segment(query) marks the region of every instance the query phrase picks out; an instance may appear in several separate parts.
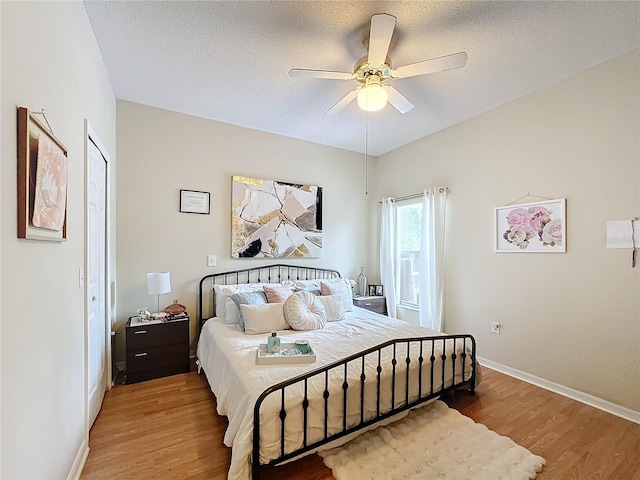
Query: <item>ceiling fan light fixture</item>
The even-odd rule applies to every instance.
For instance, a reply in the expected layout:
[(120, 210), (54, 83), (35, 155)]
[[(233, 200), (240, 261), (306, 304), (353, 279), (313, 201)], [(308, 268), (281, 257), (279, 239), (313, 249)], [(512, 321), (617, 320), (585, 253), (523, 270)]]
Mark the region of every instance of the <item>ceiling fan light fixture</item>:
[(397, 19), (392, 15), (384, 13), (371, 16), (370, 32), (369, 39), (364, 43), (369, 53), (355, 63), (353, 72), (337, 72), (328, 70), (294, 69), (289, 70), (290, 77), (315, 78), (358, 81), (360, 85), (350, 91), (341, 99), (323, 114), (330, 116), (334, 116), (357, 97), (359, 107), (363, 110), (369, 112), (382, 110), (388, 102), (398, 111), (403, 114), (413, 109), (414, 105), (388, 82), (394, 80), (445, 71), (464, 67), (468, 58), (467, 52), (460, 52), (393, 68), (388, 55)]
[(386, 105), (388, 97), (387, 93), (380, 83), (380, 79), (377, 75), (373, 75), (367, 78), (366, 83), (361, 89), (357, 97), (359, 107), (366, 111), (379, 111)]

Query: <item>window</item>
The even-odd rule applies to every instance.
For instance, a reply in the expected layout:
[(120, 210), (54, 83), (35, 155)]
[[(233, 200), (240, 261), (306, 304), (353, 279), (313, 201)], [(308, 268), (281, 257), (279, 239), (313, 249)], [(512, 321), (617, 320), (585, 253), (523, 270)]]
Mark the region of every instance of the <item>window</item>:
[(397, 257), (396, 261), (397, 269), (396, 273), (397, 277), (396, 281), (398, 296), (398, 303), (409, 307), (418, 308), (420, 272), (420, 245), (422, 214), (422, 198), (407, 200), (396, 202)]
[(424, 196), (406, 197), (400, 201), (385, 197), (382, 202), (380, 229), (380, 273), (383, 283), (386, 287), (389, 315), (395, 318), (397, 305), (417, 310), (419, 314), (420, 324), (436, 330), (442, 330), (442, 307), (444, 276), (444, 259), (446, 212), (448, 189), (444, 187), (432, 187), (424, 191)]

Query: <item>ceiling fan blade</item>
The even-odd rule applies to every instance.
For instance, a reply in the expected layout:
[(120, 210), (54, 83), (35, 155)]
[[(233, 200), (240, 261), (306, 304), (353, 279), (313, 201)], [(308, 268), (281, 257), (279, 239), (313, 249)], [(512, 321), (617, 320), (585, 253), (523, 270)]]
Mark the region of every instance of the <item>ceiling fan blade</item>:
[(355, 75), (353, 73), (341, 72), (327, 71), (323, 70), (301, 69), (294, 69), (289, 70), (289, 77), (312, 78), (328, 79), (347, 80), (355, 79)]
[(372, 17), (370, 29), (368, 63), (374, 69), (379, 67), (385, 63), (392, 35), (395, 27), (396, 17), (388, 14), (377, 14)]
[(459, 53), (443, 56), (420, 62), (399, 67), (391, 70), (391, 77), (399, 79), (454, 69), (464, 67), (468, 57), (466, 52), (459, 52)]
[(386, 84), (382, 86), (386, 89), (388, 96), (388, 102), (392, 105), (401, 113), (405, 113), (413, 109), (414, 105), (405, 97), (392, 86)]
[(359, 91), (362, 87), (358, 86), (346, 95), (337, 103), (326, 112), (323, 114), (326, 116), (332, 116), (336, 114), (340, 111), (349, 103), (357, 97)]

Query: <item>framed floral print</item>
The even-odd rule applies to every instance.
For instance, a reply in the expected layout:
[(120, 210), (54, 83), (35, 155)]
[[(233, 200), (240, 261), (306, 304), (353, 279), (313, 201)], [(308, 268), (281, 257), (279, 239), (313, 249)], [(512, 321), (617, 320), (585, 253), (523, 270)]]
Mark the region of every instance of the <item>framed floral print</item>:
[(566, 253), (566, 199), (553, 200), (504, 206), (495, 208), (495, 252), (526, 253)]
[(50, 241), (64, 241), (67, 237), (66, 229), (68, 166), (67, 150), (57, 138), (24, 107), (17, 107), (17, 114), (17, 225), (17, 238)]

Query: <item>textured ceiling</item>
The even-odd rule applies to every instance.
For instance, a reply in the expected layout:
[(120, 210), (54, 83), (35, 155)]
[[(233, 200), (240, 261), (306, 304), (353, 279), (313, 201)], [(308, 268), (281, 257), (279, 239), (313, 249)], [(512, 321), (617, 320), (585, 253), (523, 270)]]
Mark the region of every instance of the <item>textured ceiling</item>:
[(287, 71), (292, 67), (353, 72), (354, 63), (365, 55), (371, 15), (384, 12), (398, 17), (388, 56), (395, 67), (466, 50), (469, 59), (465, 68), (389, 82), (416, 106), (404, 115), (387, 105), (382, 111), (368, 114), (368, 154), (380, 155), (640, 47), (640, 2), (452, 1), (391, 2), (279, 1), (261, 2), (211, 1), (84, 1), (117, 98), (358, 152), (365, 152), (365, 115), (354, 101), (333, 118), (322, 114), (359, 83), (352, 81), (290, 78)]

